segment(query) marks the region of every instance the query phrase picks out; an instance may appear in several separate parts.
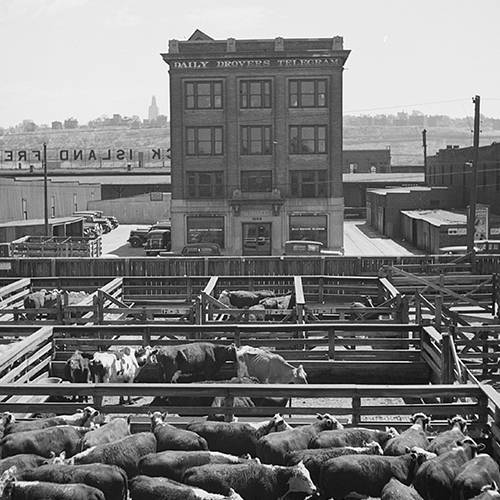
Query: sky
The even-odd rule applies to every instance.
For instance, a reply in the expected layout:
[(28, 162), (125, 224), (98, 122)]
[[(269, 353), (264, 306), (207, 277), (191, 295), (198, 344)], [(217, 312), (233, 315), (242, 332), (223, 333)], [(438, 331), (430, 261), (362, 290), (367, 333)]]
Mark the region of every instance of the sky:
[(344, 114), (392, 114), (417, 110), (427, 114), (447, 114), (454, 117), (471, 116), (473, 112), (472, 96), (481, 95), (481, 113), (487, 116), (500, 118), (500, 0), (252, 0), (17, 0), (0, 0), (0, 44), (2, 51), (0, 78), (0, 126), (12, 126), (28, 118), (40, 124), (75, 116), (81, 124), (100, 116), (116, 113), (144, 117), (154, 94), (162, 114), (168, 114), (168, 67), (159, 54), (168, 51), (169, 39), (186, 40), (197, 28), (215, 39), (240, 38), (308, 38), (344, 36), (344, 47), (351, 50), (344, 74)]

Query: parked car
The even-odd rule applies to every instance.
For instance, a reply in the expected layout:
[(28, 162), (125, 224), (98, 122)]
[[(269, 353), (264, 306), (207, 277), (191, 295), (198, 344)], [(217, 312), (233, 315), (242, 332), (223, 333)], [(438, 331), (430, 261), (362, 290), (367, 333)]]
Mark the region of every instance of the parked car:
[(324, 249), (323, 243), (317, 241), (303, 240), (290, 240), (285, 242), (284, 247), (284, 255), (322, 255), (343, 256), (343, 251), (328, 250)]
[(159, 256), (165, 256), (163, 257), (172, 256), (216, 256), (221, 255), (221, 250), (219, 245), (215, 243), (191, 243), (193, 244), (188, 244), (183, 247), (180, 253), (170, 252), (160, 252)]
[(170, 229), (157, 229), (148, 232), (146, 241), (144, 245), (146, 256), (152, 256), (159, 255), (161, 251), (170, 251), (171, 247), (171, 233)]
[(102, 216), (107, 219), (110, 223), (112, 225), (113, 229), (119, 226), (119, 224), (118, 220), (115, 216), (111, 216), (106, 215)]
[(148, 228), (136, 228), (130, 232), (128, 240), (129, 244), (133, 247), (139, 247), (144, 245), (148, 237), (148, 232), (155, 230), (171, 230), (171, 225), (169, 221), (158, 221)]

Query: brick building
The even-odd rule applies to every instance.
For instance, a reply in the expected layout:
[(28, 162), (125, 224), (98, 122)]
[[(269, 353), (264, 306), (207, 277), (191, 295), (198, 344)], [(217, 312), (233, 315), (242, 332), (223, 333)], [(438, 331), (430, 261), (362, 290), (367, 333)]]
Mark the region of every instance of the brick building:
[[(469, 200), (470, 188), (472, 184), (470, 163), (473, 157), (473, 147), (461, 148), (457, 146), (447, 146), (447, 149), (440, 149), (437, 154), (428, 158), (428, 181), (431, 186), (447, 186), (454, 191), (456, 198), (456, 206), (465, 208)], [(477, 202), (490, 206), (490, 212), (500, 214), (500, 143), (492, 143), (491, 145), (479, 147), (479, 156), (477, 178)]]
[(365, 173), (387, 173), (391, 172), (391, 152), (389, 146), (385, 149), (373, 149), (351, 150), (343, 150), (343, 172), (348, 174)]
[(215, 40), (197, 30), (187, 41), (170, 40), (168, 53), (162, 55), (170, 70), (172, 207), (172, 249), (177, 252), (186, 242), (209, 241), (219, 243), (226, 254), (261, 255), (282, 254), (284, 240), (302, 238), (322, 241), (330, 249), (340, 249), (343, 245), (342, 135), (342, 73), (349, 51), (343, 49), (342, 37), (315, 39)]

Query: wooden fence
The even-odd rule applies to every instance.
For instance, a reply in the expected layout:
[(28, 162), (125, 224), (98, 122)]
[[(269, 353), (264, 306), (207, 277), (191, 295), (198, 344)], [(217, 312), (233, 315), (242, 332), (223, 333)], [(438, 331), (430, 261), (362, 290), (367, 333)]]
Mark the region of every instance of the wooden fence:
[(101, 237), (92, 238), (71, 236), (67, 237), (58, 237), (54, 236), (50, 237), (42, 236), (25, 236), (10, 243), (10, 256), (19, 258), (24, 257), (34, 258), (37, 257), (90, 257), (94, 258), (100, 256), (102, 252), (102, 244)]
[[(74, 259), (68, 258), (0, 259), (0, 276), (34, 277), (39, 276), (224, 276), (247, 275), (335, 275), (358, 276), (377, 276), (382, 266), (394, 266), (412, 273), (435, 274), (442, 272), (471, 272), (471, 265), (467, 262), (457, 262), (456, 256), (444, 255), (418, 255), (414, 256), (352, 257), (340, 256), (320, 256), (316, 257), (280, 256), (245, 257), (237, 256), (207, 257), (167, 257), (101, 258), (97, 259), (85, 258)], [(475, 274), (491, 274), (498, 271), (500, 261), (500, 255), (477, 255), (475, 266)]]

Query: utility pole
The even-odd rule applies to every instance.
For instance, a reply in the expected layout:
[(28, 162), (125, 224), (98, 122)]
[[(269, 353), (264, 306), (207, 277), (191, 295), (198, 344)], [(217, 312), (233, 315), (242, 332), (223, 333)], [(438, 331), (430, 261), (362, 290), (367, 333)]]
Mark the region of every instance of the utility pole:
[(43, 164), (44, 186), (44, 228), (45, 236), (49, 237), (48, 214), (48, 189), (47, 182), (48, 184), (47, 173), (47, 145), (44, 141), (43, 146)]
[(425, 128), (422, 132), (422, 139), (424, 155), (424, 175), (425, 185), (429, 185), (428, 173), (427, 166), (427, 143), (426, 136), (427, 132)]
[(472, 100), (475, 106), (474, 111), (473, 151), (473, 156), (471, 176), (470, 194), (469, 201), (469, 207), (467, 233), (467, 253), (471, 253), (471, 261), (474, 267), (475, 253), (474, 247), (475, 225), (476, 214), (477, 192), (477, 173), (479, 149), (480, 117), (480, 96), (476, 95)]

